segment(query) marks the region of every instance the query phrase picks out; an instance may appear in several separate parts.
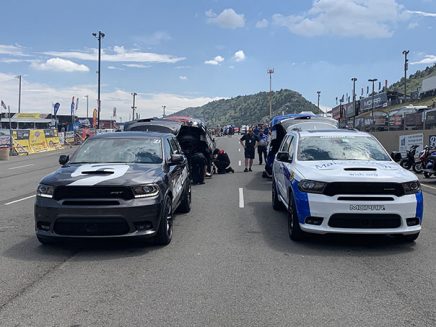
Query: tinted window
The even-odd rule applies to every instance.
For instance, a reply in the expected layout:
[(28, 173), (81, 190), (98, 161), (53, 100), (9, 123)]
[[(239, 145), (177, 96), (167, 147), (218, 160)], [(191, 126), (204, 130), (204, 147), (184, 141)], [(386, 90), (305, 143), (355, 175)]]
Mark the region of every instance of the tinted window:
[(156, 138), (150, 137), (148, 138), (91, 138), (81, 146), (72, 158), (71, 163), (162, 163), (162, 153), (161, 138)]

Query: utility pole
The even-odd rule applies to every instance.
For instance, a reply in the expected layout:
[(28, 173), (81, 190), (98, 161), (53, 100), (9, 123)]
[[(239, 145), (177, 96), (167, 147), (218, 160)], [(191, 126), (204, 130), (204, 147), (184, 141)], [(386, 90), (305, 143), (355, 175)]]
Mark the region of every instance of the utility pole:
[(17, 77), (19, 81), (19, 92), (18, 96), (19, 94), (18, 101), (18, 113), (22, 112), (21, 111), (21, 87), (22, 77), (23, 76), (19, 75)]
[(269, 117), (271, 120), (272, 116), (272, 75), (274, 72), (274, 68), (270, 69), (268, 69), (267, 74), (269, 74), (270, 79), (270, 83), (269, 100)]
[(165, 113), (166, 106), (164, 105), (162, 105), (163, 111), (163, 118), (167, 117), (166, 116), (166, 111)]
[(89, 105), (89, 97), (90, 96), (86, 95), (84, 96), (87, 100), (86, 105), (87, 103), (86, 109), (87, 107), (86, 112), (86, 118), (89, 119), (88, 113)]
[(320, 109), (320, 95), (321, 91), (317, 91), (318, 98), (317, 99), (317, 105), (319, 111)]
[(355, 124), (356, 110), (356, 99), (355, 88), (355, 84), (357, 80), (358, 79), (354, 77), (351, 79), (353, 83), (353, 93), (352, 97), (353, 101), (353, 128), (355, 128)]
[(97, 129), (100, 129), (100, 121), (101, 101), (100, 97), (101, 77), (101, 39), (105, 37), (105, 35), (103, 32), (99, 31), (98, 33), (92, 33), (92, 35), (98, 39), (98, 72), (97, 70), (98, 76), (98, 96), (97, 105), (98, 109), (97, 124)]
[(409, 50), (405, 50), (402, 52), (404, 56), (404, 102), (406, 102), (407, 84), (407, 79), (408, 61), (407, 56), (409, 52)]
[(368, 79), (369, 82), (372, 82), (372, 100), (371, 105), (372, 125), (374, 129), (375, 127), (374, 110), (374, 83), (378, 80), (376, 79)]
[(137, 95), (137, 94), (138, 93), (134, 92), (130, 94), (133, 96), (133, 100), (132, 111), (133, 111), (132, 120), (135, 120), (135, 108), (136, 110), (135, 103), (135, 99)]

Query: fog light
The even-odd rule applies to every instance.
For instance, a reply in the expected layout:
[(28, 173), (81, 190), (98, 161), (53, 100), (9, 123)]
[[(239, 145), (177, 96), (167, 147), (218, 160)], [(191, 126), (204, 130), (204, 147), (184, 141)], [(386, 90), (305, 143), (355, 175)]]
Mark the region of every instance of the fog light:
[(152, 229), (153, 226), (151, 222), (147, 221), (142, 221), (134, 223), (135, 227), (138, 231), (143, 231)]
[(38, 222), (37, 225), (37, 229), (45, 231), (49, 231), (50, 229), (50, 223), (48, 222)]
[(415, 226), (420, 224), (419, 219), (417, 218), (407, 218), (406, 221), (407, 225), (410, 226)]
[(308, 217), (305, 219), (305, 223), (307, 224), (316, 225), (321, 225), (323, 221), (323, 218), (321, 217)]

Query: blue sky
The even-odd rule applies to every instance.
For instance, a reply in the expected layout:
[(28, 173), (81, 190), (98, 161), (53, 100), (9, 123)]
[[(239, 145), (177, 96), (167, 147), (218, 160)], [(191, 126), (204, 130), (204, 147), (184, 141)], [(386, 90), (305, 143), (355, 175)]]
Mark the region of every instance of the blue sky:
[(409, 74), (436, 62), (436, 47), (434, 35), (436, 28), (436, 0), (314, 0), (223, 1), (219, 0), (189, 1), (171, 0), (147, 1), (131, 0), (104, 2), (100, 1), (3, 0), (0, 36), (0, 98), (16, 111), (18, 100), (18, 81), (14, 76), (23, 75), (21, 108), (23, 112), (51, 112), (52, 103), (61, 102), (60, 113), (68, 114), (72, 96), (80, 97), (78, 115), (84, 116), (87, 112), (85, 95), (89, 95), (89, 109), (96, 107), (97, 89), (97, 41), (91, 34), (100, 30), (105, 33), (102, 43), (102, 118), (109, 118), (116, 106), (118, 119), (127, 120), (131, 112), (132, 92), (137, 92), (137, 108), (142, 117), (160, 115), (164, 104), (170, 113), (190, 106), (201, 105), (215, 99), (255, 93), (269, 89), (268, 67), (274, 67), (272, 85), (274, 90), (288, 88), (299, 92), (310, 101), (316, 103), (317, 91), (321, 91), (321, 107), (334, 107), (336, 97), (346, 93), (351, 94), (353, 77), (357, 77), (356, 90), (367, 87), (369, 77), (393, 83), (403, 76), (403, 50), (409, 50)]

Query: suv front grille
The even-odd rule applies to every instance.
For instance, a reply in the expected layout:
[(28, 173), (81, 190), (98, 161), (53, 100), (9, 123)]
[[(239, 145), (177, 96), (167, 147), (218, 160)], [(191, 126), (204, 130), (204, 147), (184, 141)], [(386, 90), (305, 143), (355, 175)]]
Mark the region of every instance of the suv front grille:
[(332, 182), (327, 185), (323, 193), (324, 194), (329, 196), (340, 195), (387, 195), (404, 196), (404, 190), (402, 185), (398, 183), (379, 183), (357, 182)]
[(84, 236), (98, 236), (121, 235), (125, 234), (129, 232), (129, 227), (126, 221), (120, 218), (60, 218), (55, 222), (54, 229), (54, 233), (61, 235)]
[(55, 200), (72, 199), (118, 199), (129, 200), (134, 198), (133, 192), (130, 187), (110, 186), (59, 186), (55, 188), (53, 197)]
[(328, 224), (330, 227), (343, 228), (361, 228), (365, 229), (388, 228), (396, 228), (401, 226), (401, 218), (399, 215), (391, 214), (333, 214), (330, 218)]

